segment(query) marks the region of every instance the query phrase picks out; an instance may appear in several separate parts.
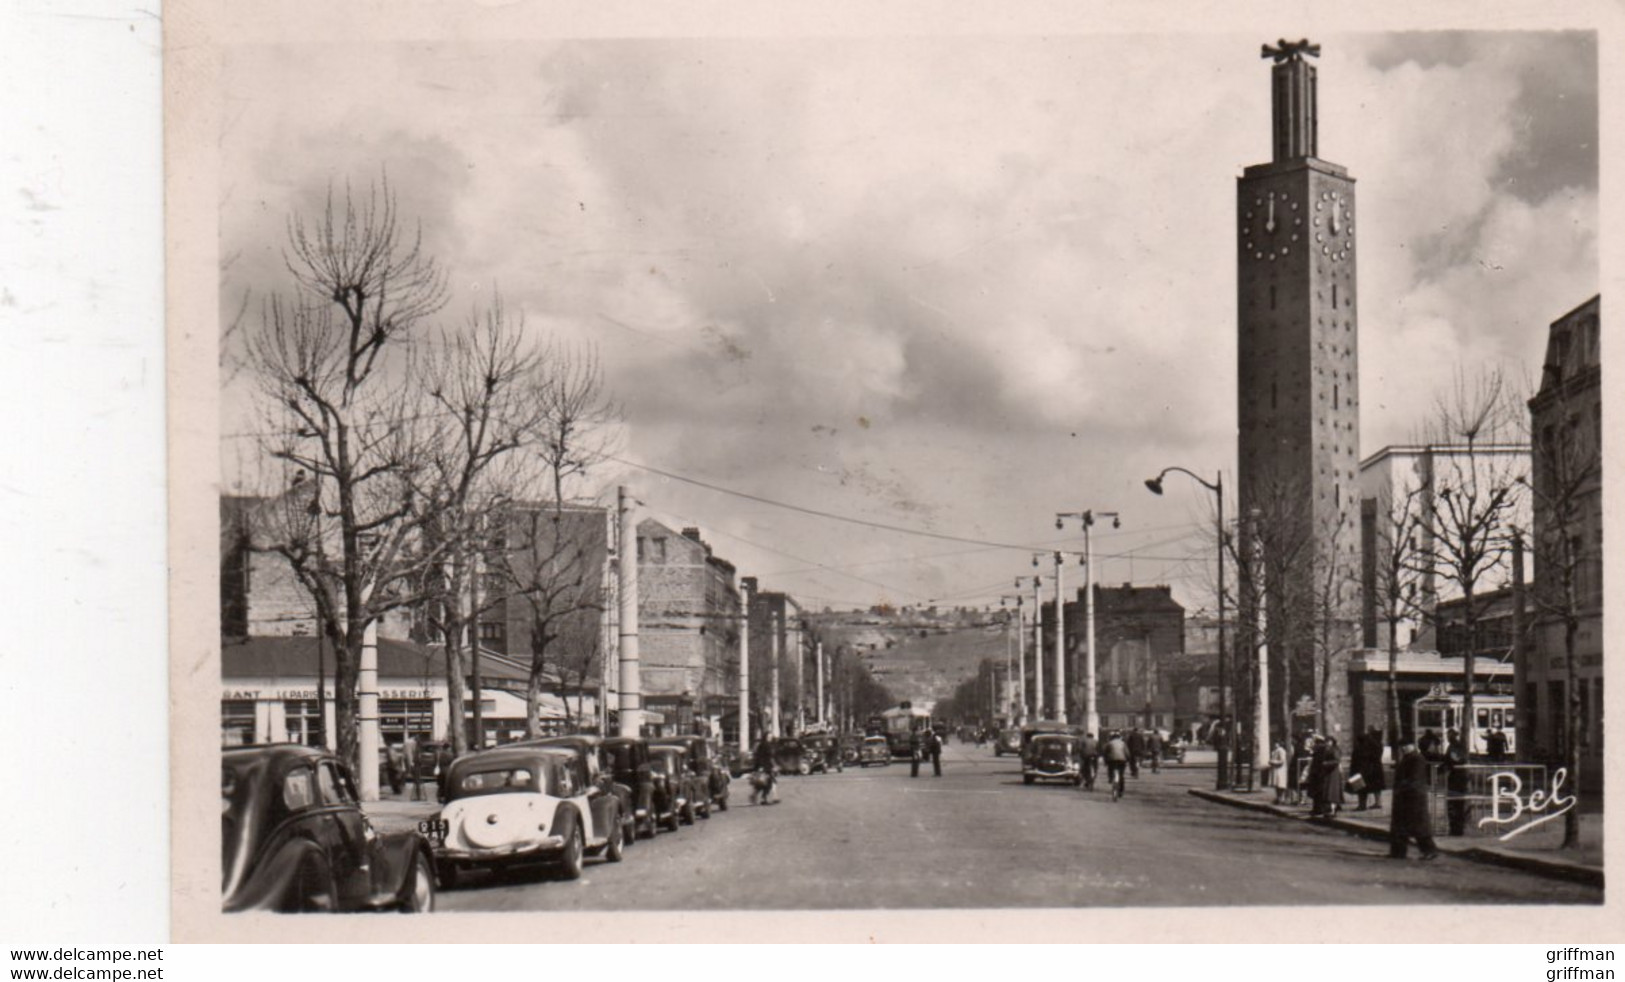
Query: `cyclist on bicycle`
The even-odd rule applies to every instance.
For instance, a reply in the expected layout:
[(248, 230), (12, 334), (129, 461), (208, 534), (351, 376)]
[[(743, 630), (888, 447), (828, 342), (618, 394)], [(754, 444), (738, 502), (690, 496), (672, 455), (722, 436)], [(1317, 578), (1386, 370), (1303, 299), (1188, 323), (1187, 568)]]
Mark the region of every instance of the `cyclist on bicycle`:
[(1100, 753), (1106, 764), (1109, 785), (1112, 789), (1114, 798), (1121, 796), (1124, 789), (1124, 776), (1132, 753), (1119, 731), (1113, 730)]

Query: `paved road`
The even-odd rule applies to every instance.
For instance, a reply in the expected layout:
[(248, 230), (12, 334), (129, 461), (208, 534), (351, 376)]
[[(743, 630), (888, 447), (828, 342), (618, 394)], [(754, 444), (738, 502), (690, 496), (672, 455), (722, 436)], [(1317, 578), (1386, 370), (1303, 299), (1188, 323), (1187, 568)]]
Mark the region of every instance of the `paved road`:
[(907, 764), (781, 780), (782, 803), (767, 807), (744, 804), (743, 786), (734, 809), (630, 849), (622, 865), (591, 861), (582, 880), (569, 884), (542, 873), (498, 881), (474, 880), (438, 898), (441, 910), (698, 910), (1050, 906), (1118, 906), (1601, 903), (1601, 890), (1460, 860), (1394, 862), (1386, 858), (1384, 845), (1340, 832), (1212, 804), (1185, 793), (1211, 779), (1208, 769), (1172, 769), (1131, 782), (1124, 801), (1063, 786), (1025, 787), (1014, 759), (955, 744), (945, 757), (945, 777), (910, 779)]

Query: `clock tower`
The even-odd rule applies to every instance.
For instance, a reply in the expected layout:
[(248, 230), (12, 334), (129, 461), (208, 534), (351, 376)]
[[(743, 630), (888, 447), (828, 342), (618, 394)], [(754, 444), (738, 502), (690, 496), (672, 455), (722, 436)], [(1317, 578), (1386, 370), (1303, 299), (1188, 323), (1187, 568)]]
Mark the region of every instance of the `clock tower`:
[[(1357, 239), (1355, 183), (1345, 168), (1318, 157), (1316, 68), (1307, 58), (1319, 56), (1319, 45), (1284, 41), (1264, 48), (1263, 57), (1272, 59), (1273, 158), (1245, 169), (1237, 185), (1236, 235), (1238, 262), (1238, 465), (1241, 543), (1263, 574), (1264, 639), (1268, 642), (1270, 723), (1277, 734), (1297, 725), (1291, 714), (1320, 699), (1313, 639), (1321, 635), (1328, 582), (1347, 595), (1341, 603), (1354, 604), (1352, 580), (1335, 574), (1357, 569), (1359, 440), (1356, 297)], [(1347, 724), (1346, 672), (1335, 672), (1327, 689), (1326, 725)], [(1257, 623), (1258, 601), (1243, 597), (1241, 624)], [(1238, 639), (1238, 664), (1247, 678), (1247, 655), (1257, 656)]]

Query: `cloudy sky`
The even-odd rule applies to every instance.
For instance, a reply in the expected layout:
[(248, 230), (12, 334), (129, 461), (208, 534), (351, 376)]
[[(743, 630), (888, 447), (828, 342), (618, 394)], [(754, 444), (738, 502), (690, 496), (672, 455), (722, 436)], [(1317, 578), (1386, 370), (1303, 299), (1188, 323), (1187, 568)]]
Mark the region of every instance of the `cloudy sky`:
[[(499, 291), (535, 331), (597, 343), (626, 418), (625, 460), (745, 494), (878, 523), (1018, 546), (1082, 548), (1076, 527), (1055, 531), (1056, 511), (1119, 510), (1125, 527), (1095, 535), (1098, 573), (1107, 582), (1169, 583), (1191, 607), (1208, 601), (1213, 544), (1205, 493), (1170, 479), (1167, 498), (1149, 496), (1141, 481), (1169, 464), (1233, 476), (1236, 419), (1234, 178), (1270, 155), (1269, 70), (1254, 35), (1022, 39), (737, 40), (258, 46), (233, 48), (224, 65), (221, 210), (223, 312), (278, 285), (285, 215), (316, 200), (330, 181), (368, 182), (384, 168), (429, 248), (453, 273), (452, 319)], [(1359, 180), (1362, 454), (1408, 439), (1453, 371), (1500, 362), (1527, 376), (1540, 362), (1546, 324), (1597, 291), (1597, 53), (1590, 33), (1433, 33), (1320, 36), (1320, 152)], [(701, 526), (721, 556), (813, 604), (988, 603), (1032, 570), (1028, 552), (910, 536), (791, 511), (611, 462), (595, 473), (602, 486), (628, 481), (656, 518)], [(252, 479), (241, 440), (225, 441), (226, 485)], [(244, 393), (232, 385), (224, 398), (226, 432), (241, 430)]]

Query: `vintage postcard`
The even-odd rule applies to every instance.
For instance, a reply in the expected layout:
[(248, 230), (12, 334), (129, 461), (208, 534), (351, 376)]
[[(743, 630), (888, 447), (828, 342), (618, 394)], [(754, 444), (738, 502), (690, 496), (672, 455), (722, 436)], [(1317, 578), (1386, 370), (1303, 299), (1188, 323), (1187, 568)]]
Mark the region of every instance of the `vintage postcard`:
[(1618, 935), (1604, 860), (1618, 852), (1619, 774), (1606, 766), (1604, 538), (1605, 320), (1608, 141), (1621, 18), (1602, 4), (1559, 15), (1252, 6), (1182, 19), (1174, 7), (1025, 5), (1003, 12), (911, 5), (615, 7), (181, 2), (166, 7), (173, 593), (173, 905), (181, 940), (1537, 940), (1561, 926)]

